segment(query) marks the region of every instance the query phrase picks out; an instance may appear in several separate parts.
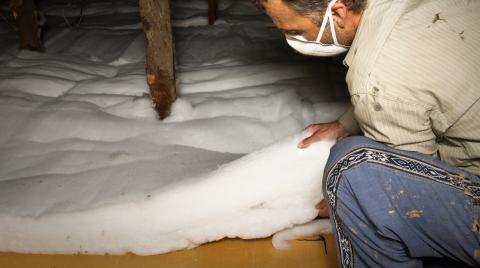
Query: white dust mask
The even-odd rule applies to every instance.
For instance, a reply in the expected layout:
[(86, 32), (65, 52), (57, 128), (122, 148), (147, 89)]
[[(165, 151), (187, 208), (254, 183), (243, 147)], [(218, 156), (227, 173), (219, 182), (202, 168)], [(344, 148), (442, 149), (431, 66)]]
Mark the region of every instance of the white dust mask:
[[(333, 14), (331, 10), (333, 5), (335, 4), (337, 0), (332, 0), (328, 5), (327, 9), (324, 16), (316, 41), (309, 41), (301, 35), (286, 35), (286, 39), (288, 44), (297, 51), (301, 53), (306, 55), (317, 56), (332, 56), (340, 54), (346, 52), (349, 47), (340, 45), (337, 40), (333, 20)], [(326, 27), (327, 19), (330, 24), (330, 27), (334, 44), (324, 44), (320, 42)]]

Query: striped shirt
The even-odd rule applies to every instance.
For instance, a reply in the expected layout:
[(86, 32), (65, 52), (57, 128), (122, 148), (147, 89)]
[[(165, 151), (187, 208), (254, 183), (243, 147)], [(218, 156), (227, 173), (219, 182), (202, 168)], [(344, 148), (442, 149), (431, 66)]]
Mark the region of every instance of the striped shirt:
[(371, 0), (367, 5), (352, 45), (344, 61), (349, 68), (346, 79), (351, 97), (352, 108), (339, 118), (340, 123), (353, 135), (363, 132), (365, 136), (384, 143), (394, 148), (432, 155), (479, 176), (480, 173), (480, 0), (432, 0), (428, 1), (398, 0)]

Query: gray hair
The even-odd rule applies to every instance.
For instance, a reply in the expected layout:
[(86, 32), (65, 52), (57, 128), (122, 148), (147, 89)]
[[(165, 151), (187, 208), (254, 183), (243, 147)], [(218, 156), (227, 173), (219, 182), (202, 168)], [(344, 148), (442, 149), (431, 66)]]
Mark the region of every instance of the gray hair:
[[(315, 24), (320, 25), (322, 21), (323, 15), (327, 7), (330, 0), (282, 0), (283, 2), (294, 10), (299, 14), (303, 16), (307, 16), (311, 18)], [(360, 12), (365, 8), (367, 0), (339, 0), (350, 10), (356, 12)]]

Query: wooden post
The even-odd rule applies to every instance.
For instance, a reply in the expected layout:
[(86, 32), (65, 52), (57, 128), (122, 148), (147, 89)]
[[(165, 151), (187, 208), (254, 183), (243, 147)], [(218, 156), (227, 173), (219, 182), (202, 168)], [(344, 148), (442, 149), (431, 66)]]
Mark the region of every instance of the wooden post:
[(167, 118), (171, 111), (171, 106), (176, 97), (175, 67), (174, 48), (172, 34), (170, 10), (170, 0), (139, 0), (140, 14), (143, 23), (145, 38), (146, 68), (147, 74), (147, 80), (150, 90), (150, 95), (155, 109), (161, 119)]
[(20, 49), (27, 49), (39, 51), (44, 51), (43, 45), (42, 45), (40, 37), (40, 29), (37, 24), (36, 16), (36, 12), (34, 0), (10, 0), (10, 8), (12, 12), (16, 22), (17, 31), (19, 36), (20, 44)]
[(216, 19), (218, 18), (217, 13), (217, 0), (208, 0), (208, 21), (209, 25), (213, 25), (214, 24)]

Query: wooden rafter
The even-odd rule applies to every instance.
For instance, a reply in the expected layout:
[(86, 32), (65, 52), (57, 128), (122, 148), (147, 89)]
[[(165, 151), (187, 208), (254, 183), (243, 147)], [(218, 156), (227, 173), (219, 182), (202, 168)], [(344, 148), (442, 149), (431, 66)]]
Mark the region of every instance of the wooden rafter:
[(217, 12), (218, 1), (216, 0), (208, 0), (208, 21), (209, 25), (213, 25), (218, 17)]
[(139, 0), (140, 12), (144, 29), (145, 37), (146, 68), (147, 72), (147, 80), (153, 105), (161, 120), (165, 118), (171, 113), (171, 106), (176, 97), (175, 66), (175, 60), (172, 34), (170, 10), (170, 0)]
[(21, 49), (27, 49), (39, 51), (43, 51), (44, 49), (40, 37), (40, 28), (37, 24), (36, 13), (36, 9), (34, 0), (10, 0), (9, 5), (12, 13), (14, 17), (17, 30), (19, 36), (20, 46)]

